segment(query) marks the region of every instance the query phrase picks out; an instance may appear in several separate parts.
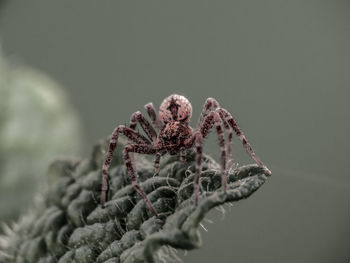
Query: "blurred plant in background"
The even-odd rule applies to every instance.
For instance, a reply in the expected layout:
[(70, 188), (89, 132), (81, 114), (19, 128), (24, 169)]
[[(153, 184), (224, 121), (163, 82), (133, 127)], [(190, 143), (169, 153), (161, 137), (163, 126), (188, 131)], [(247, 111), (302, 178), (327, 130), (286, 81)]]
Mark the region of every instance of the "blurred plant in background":
[(46, 170), (50, 162), (61, 155), (72, 155), (79, 154), (82, 144), (82, 130), (78, 116), (69, 103), (66, 95), (60, 86), (42, 72), (9, 60), (0, 52), (0, 221), (6, 221), (15, 218), (28, 204), (32, 203), (33, 196), (45, 181)]

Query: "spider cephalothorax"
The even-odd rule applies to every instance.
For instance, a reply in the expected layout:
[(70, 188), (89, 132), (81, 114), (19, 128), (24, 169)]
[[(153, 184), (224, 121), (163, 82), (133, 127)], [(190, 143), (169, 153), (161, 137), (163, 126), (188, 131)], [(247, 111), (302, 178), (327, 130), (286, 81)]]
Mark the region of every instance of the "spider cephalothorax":
[[(207, 99), (204, 106), (196, 129), (193, 129), (188, 125), (192, 114), (192, 107), (190, 102), (183, 96), (174, 94), (164, 99), (160, 107), (159, 117), (151, 103), (146, 104), (145, 107), (153, 125), (138, 111), (132, 114), (130, 121), (130, 128), (122, 125), (114, 129), (111, 139), (109, 147), (102, 170), (102, 182), (101, 205), (104, 206), (107, 197), (108, 185), (108, 172), (112, 159), (113, 153), (117, 145), (118, 137), (120, 133), (126, 136), (133, 144), (127, 144), (124, 149), (123, 154), (123, 158), (134, 187), (144, 200), (151, 211), (157, 216), (157, 213), (146, 195), (139, 186), (136, 179), (136, 174), (135, 167), (131, 153), (150, 154), (155, 156), (155, 172), (159, 170), (160, 157), (166, 153), (173, 155), (179, 153), (182, 161), (186, 159), (186, 149), (195, 148), (196, 152), (196, 165), (194, 183), (194, 193), (195, 203), (197, 206), (199, 195), (199, 178), (201, 169), (203, 141), (207, 136), (212, 128), (215, 126), (221, 153), (221, 163), (222, 185), (223, 190), (226, 191), (227, 185), (227, 169), (231, 164), (231, 148), (233, 133), (238, 136), (248, 153), (260, 167), (264, 165), (255, 154), (236, 122), (228, 111), (220, 107), (217, 101), (211, 97)], [(135, 131), (137, 123), (139, 123), (147, 137)], [(228, 142), (225, 142), (224, 130), (226, 130)]]
[(182, 147), (186, 147), (186, 141), (190, 136), (192, 132), (192, 129), (186, 124), (176, 121), (170, 121), (170, 122), (166, 124), (163, 130), (161, 130), (155, 144), (157, 148), (158, 147), (164, 147), (167, 149), (169, 154), (173, 155), (179, 153), (180, 148)]

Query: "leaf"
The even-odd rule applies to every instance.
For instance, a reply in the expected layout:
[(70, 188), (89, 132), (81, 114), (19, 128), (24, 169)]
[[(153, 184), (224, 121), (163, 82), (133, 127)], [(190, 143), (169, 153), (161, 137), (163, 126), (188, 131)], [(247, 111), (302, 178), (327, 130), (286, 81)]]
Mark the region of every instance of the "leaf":
[(190, 250), (201, 246), (201, 240), (198, 230), (200, 223), (210, 210), (227, 202), (233, 202), (247, 198), (265, 182), (269, 174), (267, 169), (253, 165), (241, 166), (228, 174), (228, 188), (226, 192), (221, 191), (221, 177), (219, 165), (209, 156), (204, 156), (200, 183), (202, 188), (199, 205), (194, 205), (193, 194), (194, 160), (195, 154), (192, 150), (187, 153), (187, 160), (184, 164), (180, 163), (177, 156), (170, 156), (162, 161), (159, 174), (154, 174), (153, 161), (143, 156), (135, 156), (140, 186), (147, 194), (159, 216), (155, 217), (147, 208), (144, 202), (131, 185), (121, 158), (122, 143), (118, 145), (118, 151), (114, 158), (113, 166), (110, 172), (111, 198), (103, 210), (99, 205), (99, 200), (101, 185), (101, 167), (107, 145), (107, 139), (94, 147), (91, 158), (77, 163), (70, 161), (58, 161), (51, 165), (50, 173), (55, 175), (56, 183), (49, 188), (44, 195), (41, 203), (31, 210), (7, 235), (0, 244), (1, 249), (0, 262), (57, 262), (61, 263), (72, 262), (93, 262), (102, 263), (121, 262), (126, 263), (172, 261), (180, 261), (173, 252), (173, 248)]

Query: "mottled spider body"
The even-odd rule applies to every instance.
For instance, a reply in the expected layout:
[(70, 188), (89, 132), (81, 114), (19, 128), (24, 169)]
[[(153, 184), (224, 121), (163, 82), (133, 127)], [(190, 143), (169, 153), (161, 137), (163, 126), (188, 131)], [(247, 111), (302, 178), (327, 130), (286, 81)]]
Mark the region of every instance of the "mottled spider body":
[(164, 125), (159, 134), (157, 138), (155, 146), (158, 148), (165, 148), (169, 154), (174, 155), (179, 153), (182, 148), (190, 148), (186, 140), (190, 138), (192, 133), (192, 129), (189, 125), (190, 118), (192, 114), (192, 107), (189, 101), (183, 96), (178, 95), (174, 94), (165, 99), (162, 103), (160, 107), (159, 115)]
[[(189, 124), (192, 113), (192, 107), (190, 103), (184, 96), (174, 94), (164, 99), (160, 107), (159, 116), (156, 112), (152, 103), (145, 104), (145, 107), (153, 125), (151, 125), (140, 111), (133, 113), (130, 120), (130, 127), (123, 126), (118, 126), (113, 132), (110, 142), (109, 148), (102, 170), (102, 183), (101, 204), (103, 207), (107, 198), (108, 184), (108, 172), (112, 159), (113, 153), (117, 144), (118, 137), (120, 133), (124, 135), (128, 138), (130, 143), (125, 146), (123, 153), (123, 158), (129, 175), (136, 190), (144, 200), (149, 209), (157, 216), (157, 213), (148, 199), (146, 194), (142, 191), (137, 182), (136, 177), (135, 165), (133, 163), (132, 153), (150, 154), (155, 156), (155, 172), (158, 172), (160, 160), (161, 156), (167, 153), (172, 155), (179, 154), (181, 161), (185, 161), (186, 155), (186, 149), (195, 148), (196, 152), (196, 165), (194, 183), (194, 192), (195, 204), (197, 205), (199, 197), (199, 179), (201, 168), (203, 141), (207, 136), (212, 128), (215, 126), (221, 153), (222, 188), (226, 192), (227, 184), (227, 169), (231, 164), (231, 148), (233, 133), (237, 135), (250, 156), (252, 157), (259, 166), (263, 166), (262, 162), (258, 159), (245, 137), (243, 133), (229, 112), (219, 106), (218, 102), (212, 98), (207, 99), (204, 106), (196, 129), (192, 129)], [(147, 137), (135, 131), (137, 123), (139, 123)], [(224, 129), (227, 133), (228, 143), (225, 142)]]
[(185, 142), (190, 137), (192, 133), (192, 129), (187, 125), (189, 124), (184, 124), (180, 122), (175, 121), (171, 121), (165, 125), (164, 129), (160, 132), (155, 144), (156, 148), (160, 148), (164, 147), (170, 155), (178, 154), (181, 148), (183, 147), (188, 148), (189, 145)]

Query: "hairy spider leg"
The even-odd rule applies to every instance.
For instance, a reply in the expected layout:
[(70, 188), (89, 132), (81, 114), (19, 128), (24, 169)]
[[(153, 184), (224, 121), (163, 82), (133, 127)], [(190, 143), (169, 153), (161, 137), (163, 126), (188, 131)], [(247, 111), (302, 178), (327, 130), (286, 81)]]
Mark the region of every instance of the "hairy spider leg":
[(139, 110), (131, 115), (130, 122), (130, 128), (134, 130), (135, 130), (137, 123), (138, 122), (150, 140), (153, 142), (156, 140), (157, 136), (157, 134), (155, 130), (145, 117), (143, 115)]
[(162, 154), (161, 152), (157, 152), (155, 158), (154, 165), (154, 169), (155, 173), (158, 173), (159, 171), (160, 165), (160, 161)]
[[(130, 118), (130, 128), (134, 130), (136, 129), (137, 123), (138, 122), (143, 130), (151, 141), (154, 142), (157, 136), (156, 132), (152, 126), (142, 114), (140, 111), (136, 111), (138, 112), (133, 113)], [(134, 160), (134, 158), (133, 154), (131, 152), (130, 154), (131, 158)], [(131, 163), (135, 164), (135, 162), (134, 161)]]
[(144, 106), (152, 122), (152, 123), (157, 130), (159, 132), (163, 127), (164, 126), (162, 121), (159, 117), (159, 116), (152, 103), (150, 102)]
[(186, 151), (185, 147), (181, 147), (180, 152), (180, 162), (183, 164), (186, 160)]
[(232, 149), (233, 133), (231, 128), (227, 122), (225, 118), (218, 109), (222, 109), (221, 108), (218, 102), (213, 98), (208, 98), (205, 102), (199, 121), (198, 126), (196, 127), (201, 127), (202, 124), (205, 118), (206, 117), (213, 111), (218, 111), (219, 114), (223, 122), (223, 124), (228, 136), (227, 151), (227, 167), (231, 167), (232, 163)]
[[(142, 114), (140, 111), (136, 111), (138, 112), (133, 113), (130, 119), (130, 128), (135, 129), (138, 121), (144, 131), (147, 135), (150, 140), (154, 143), (155, 142), (157, 138), (157, 134), (154, 128), (149, 122)], [(152, 121), (152, 124), (155, 125), (157, 121), (157, 116), (152, 104), (153, 103), (150, 103), (145, 105), (145, 107), (148, 111), (147, 107), (151, 107), (150, 108), (151, 115), (150, 113), (149, 115)], [(155, 159), (154, 168), (155, 173), (159, 173), (160, 160), (161, 156), (165, 154), (164, 153), (158, 152), (156, 155)], [(131, 152), (130, 152), (129, 156), (133, 159), (134, 158)], [(134, 160), (132, 163), (135, 164)]]
[(239, 138), (243, 145), (246, 150), (251, 157), (259, 166), (264, 167), (263, 163), (260, 160), (256, 155), (252, 148), (248, 142), (245, 136), (235, 120), (233, 118), (231, 114), (226, 110), (221, 108), (219, 110), (235, 133)]
[(117, 145), (119, 133), (123, 134), (124, 135), (130, 140), (136, 143), (141, 144), (146, 144), (150, 145), (151, 143), (147, 138), (132, 129), (127, 127), (123, 125), (121, 125), (114, 129), (109, 144), (109, 148), (106, 154), (105, 160), (103, 164), (102, 171), (102, 183), (101, 200), (101, 205), (103, 208), (107, 199), (107, 193), (109, 188), (108, 181), (108, 171), (112, 161), (114, 151), (115, 151)]
[[(227, 122), (224, 118), (222, 118), (221, 119), (223, 123), (224, 127), (228, 135), (227, 152), (227, 166), (230, 170), (230, 168), (233, 162), (232, 159), (232, 147), (233, 137), (233, 133), (231, 128)], [(221, 117), (220, 112), (219, 113), (220, 117)]]
[(137, 192), (142, 198), (146, 204), (153, 214), (157, 216), (157, 213), (153, 207), (146, 194), (140, 187), (137, 182), (136, 177), (136, 171), (134, 168), (133, 159), (131, 158), (130, 157), (129, 153), (151, 154), (156, 154), (157, 150), (154, 146), (146, 144), (130, 144), (125, 146), (123, 153), (123, 157), (128, 173), (131, 178), (132, 184), (135, 189)]
[[(221, 155), (221, 165), (222, 183), (222, 187), (225, 192), (227, 188), (226, 154), (225, 143), (225, 138), (223, 128), (222, 121), (218, 113), (213, 110), (204, 120), (201, 127), (198, 127), (202, 138), (199, 142), (200, 142), (202, 148), (203, 140), (207, 135), (208, 135), (210, 131), (215, 125), (218, 138)], [(199, 191), (199, 179), (201, 168), (201, 153), (200, 155), (200, 159), (196, 161), (196, 166), (200, 168), (196, 168), (195, 181), (195, 204), (197, 205), (198, 201)], [(197, 156), (199, 155), (198, 152), (199, 150), (202, 151), (202, 149), (198, 149), (198, 144), (196, 143), (197, 152)]]
[(203, 141), (203, 137), (201, 133), (197, 132), (194, 136), (194, 145), (196, 149), (196, 164), (195, 168), (194, 187), (194, 191), (195, 203), (196, 207), (198, 205), (199, 195), (199, 184), (200, 174), (202, 167), (202, 157)]
[(211, 111), (215, 110), (216, 108), (220, 107), (218, 102), (213, 98), (207, 98), (203, 106), (203, 108), (198, 122), (197, 127), (201, 127), (205, 118), (209, 115)]

